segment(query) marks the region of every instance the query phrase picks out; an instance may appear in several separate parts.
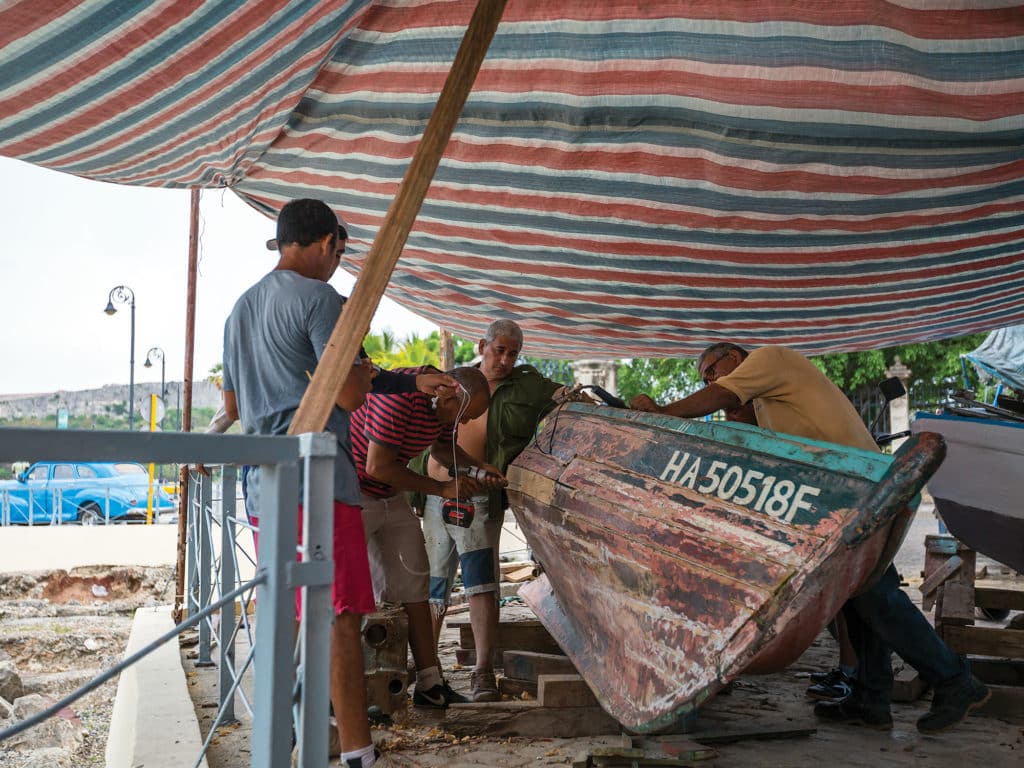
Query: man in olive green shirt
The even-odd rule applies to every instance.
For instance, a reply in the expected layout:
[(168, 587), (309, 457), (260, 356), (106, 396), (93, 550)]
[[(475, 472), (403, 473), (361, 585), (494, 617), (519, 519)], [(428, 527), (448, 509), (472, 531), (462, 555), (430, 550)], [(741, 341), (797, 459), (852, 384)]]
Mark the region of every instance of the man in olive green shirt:
[[(498, 592), (500, 583), (499, 542), (507, 499), (502, 488), (472, 499), (473, 516), (467, 528), (445, 523), (441, 499), (428, 496), (424, 504), (424, 532), (430, 564), (430, 599), (436, 639), (446, 612), (456, 568), (461, 564), (463, 583), (468, 599), (476, 649), (476, 667), (473, 673), (471, 694), (474, 701), (496, 701), (499, 697), (492, 665), (498, 626)], [(531, 365), (515, 365), (523, 343), (522, 330), (512, 320), (500, 320), (491, 324), (477, 346), (481, 359), (479, 367), (487, 379), (491, 392), (490, 406), (483, 415), (458, 428), (458, 445), (481, 466), (490, 465), (504, 473), (508, 466), (531, 441), (539, 419), (554, 407), (556, 397), (567, 389), (560, 384), (544, 377)], [(447, 479), (447, 469), (421, 459), (416, 469), (442, 481)]]

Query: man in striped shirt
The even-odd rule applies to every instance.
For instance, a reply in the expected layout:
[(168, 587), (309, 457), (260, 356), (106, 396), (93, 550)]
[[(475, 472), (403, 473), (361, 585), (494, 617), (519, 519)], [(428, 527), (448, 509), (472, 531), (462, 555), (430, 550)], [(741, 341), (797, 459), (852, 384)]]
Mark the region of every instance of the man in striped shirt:
[[(451, 703), (467, 700), (454, 692), (442, 678), (434, 645), (431, 616), (428, 602), (429, 567), (421, 524), (408, 504), (404, 491), (421, 492), (448, 498), (470, 497), (486, 488), (504, 485), (504, 478), (494, 467), (483, 467), (493, 474), (484, 484), (460, 475), (443, 482), (413, 472), (406, 464), (426, 448), (445, 467), (469, 467), (477, 463), (455, 443), (455, 427), (478, 417), (487, 410), (491, 396), (485, 376), (475, 368), (457, 368), (450, 372), (460, 387), (433, 398), (418, 392), (377, 396), (371, 393), (362, 408), (352, 414), (351, 437), (362, 496), (363, 518), (376, 601), (403, 604), (408, 615), (410, 644), (418, 675), (413, 701), (415, 705), (445, 708)], [(423, 373), (424, 369), (403, 369), (407, 373)]]

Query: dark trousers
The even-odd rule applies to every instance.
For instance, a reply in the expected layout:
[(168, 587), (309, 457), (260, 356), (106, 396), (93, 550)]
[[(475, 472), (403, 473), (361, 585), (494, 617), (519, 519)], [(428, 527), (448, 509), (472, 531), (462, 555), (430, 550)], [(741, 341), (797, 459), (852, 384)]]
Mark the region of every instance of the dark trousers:
[(874, 708), (889, 708), (893, 681), (891, 655), (894, 651), (917, 671), (927, 684), (937, 687), (970, 679), (965, 658), (951, 651), (938, 636), (930, 623), (900, 588), (900, 578), (894, 566), (890, 565), (876, 584), (863, 593), (849, 600), (844, 607), (850, 638), (858, 656), (857, 680), (862, 704)]

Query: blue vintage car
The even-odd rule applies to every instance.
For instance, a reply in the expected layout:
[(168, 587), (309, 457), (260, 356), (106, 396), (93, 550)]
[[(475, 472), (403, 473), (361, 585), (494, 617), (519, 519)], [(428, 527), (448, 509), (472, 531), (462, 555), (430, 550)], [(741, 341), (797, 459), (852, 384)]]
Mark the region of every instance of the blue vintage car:
[[(150, 484), (147, 470), (140, 464), (129, 462), (106, 463), (58, 462), (37, 462), (18, 475), (16, 480), (0, 482), (0, 521), (14, 524), (79, 523), (85, 525), (101, 524), (108, 520), (119, 522), (146, 519)], [(154, 521), (160, 514), (173, 513), (177, 507), (158, 483), (153, 483), (153, 507)]]

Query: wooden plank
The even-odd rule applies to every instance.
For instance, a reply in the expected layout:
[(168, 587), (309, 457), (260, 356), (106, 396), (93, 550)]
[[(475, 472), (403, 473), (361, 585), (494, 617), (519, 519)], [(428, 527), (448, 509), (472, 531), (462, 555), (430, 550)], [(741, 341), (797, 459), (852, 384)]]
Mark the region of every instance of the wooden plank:
[(534, 566), (529, 565), (509, 572), (503, 575), (503, 581), (514, 583), (521, 583), (535, 578), (535, 571)]
[(503, 667), (506, 677), (537, 683), (538, 677), (543, 674), (579, 674), (570, 659), (565, 655), (516, 650), (504, 651), (503, 658)]
[(532, 561), (521, 560), (517, 561), (505, 562), (500, 563), (500, 571), (503, 577), (507, 573), (528, 566), (532, 568), (536, 565)]
[(903, 703), (911, 703), (918, 700), (929, 687), (916, 671), (910, 667), (905, 667), (895, 675), (891, 696), (892, 701)]
[(975, 606), (991, 609), (1024, 610), (1024, 589), (1001, 588), (986, 586), (975, 586)]
[(807, 737), (813, 735), (817, 732), (817, 728), (812, 725), (798, 726), (788, 722), (775, 725), (752, 726), (740, 729), (726, 729), (711, 731), (690, 733), (690, 739), (704, 745), (725, 744), (748, 740), (772, 740)]
[(454, 704), (444, 711), (443, 728), (457, 737), (484, 735), (491, 737), (521, 736), (533, 738), (571, 738), (615, 734), (621, 733), (621, 725), (599, 707), (570, 707), (555, 709), (541, 707), (537, 701), (512, 701), (505, 702)]
[(545, 674), (539, 676), (537, 697), (541, 706), (554, 708), (599, 706), (596, 697), (581, 677), (577, 674), (565, 675), (555, 675)]
[(372, 317), (386, 288), (455, 125), (460, 115), (505, 7), (505, 0), (479, 0), (432, 114), (400, 186), (366, 258), (351, 296), (345, 305), (288, 431), (291, 435), (322, 431), (369, 328)]
[(940, 585), (960, 569), (964, 561), (958, 555), (953, 555), (948, 559), (924, 580), (919, 587), (920, 592), (926, 597), (930, 596), (935, 590)]
[(528, 698), (537, 699), (537, 682), (503, 676), (498, 679), (498, 689), (500, 695), (521, 699)]
[(971, 673), (987, 684), (1006, 686), (1024, 686), (1024, 660), (992, 659), (971, 657), (969, 660)]
[(948, 646), (956, 652), (974, 654), (985, 656), (1006, 657), (1020, 659), (1024, 658), (1024, 632), (1017, 630), (970, 626), (952, 626), (943, 626), (942, 637)]
[[(540, 622), (535, 620), (499, 622), (495, 643), (498, 660), (505, 650), (525, 650), (559, 654), (561, 650), (553, 638)], [(459, 646), (464, 649), (471, 649), (475, 647), (471, 624), (468, 618), (448, 622), (448, 626), (459, 629), (460, 639)]]

